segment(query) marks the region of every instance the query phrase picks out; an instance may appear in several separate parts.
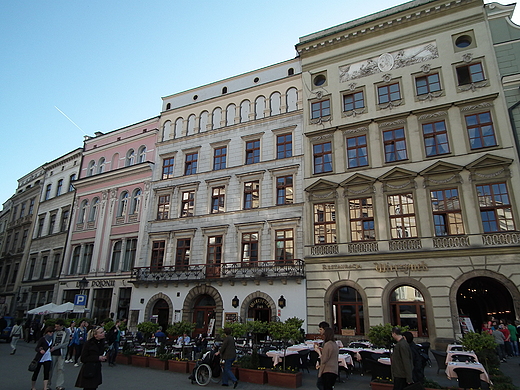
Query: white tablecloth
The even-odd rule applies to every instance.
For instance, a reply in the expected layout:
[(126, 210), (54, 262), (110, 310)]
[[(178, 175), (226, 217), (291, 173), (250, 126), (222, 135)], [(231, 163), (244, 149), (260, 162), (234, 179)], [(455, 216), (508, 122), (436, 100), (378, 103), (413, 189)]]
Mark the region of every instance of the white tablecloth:
[(477, 370), (481, 372), (480, 379), (483, 381), (490, 383), (490, 379), (488, 374), (481, 363), (454, 362), (448, 363), (445, 371), (448, 379), (453, 379), (458, 377), (455, 371), (454, 372), (455, 368), (468, 368)]
[(478, 361), (477, 355), (473, 352), (459, 351), (455, 351), (451, 350), (453, 351), (448, 351), (447, 354), (445, 363), (448, 364), (448, 363), (453, 361), (453, 356), (456, 355), (472, 356), (475, 360), (475, 362), (479, 362)]
[(287, 351), (270, 351), (266, 352), (266, 355), (272, 358), (274, 367), (275, 366), (281, 362), (284, 356), (295, 354), (299, 354), (298, 353), (297, 351), (285, 350)]

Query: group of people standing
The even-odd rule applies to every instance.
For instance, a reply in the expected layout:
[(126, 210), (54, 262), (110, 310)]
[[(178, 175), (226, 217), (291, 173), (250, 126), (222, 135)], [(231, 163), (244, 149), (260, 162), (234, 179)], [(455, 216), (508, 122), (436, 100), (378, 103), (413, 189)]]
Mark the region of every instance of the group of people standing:
[(498, 321), (492, 318), (488, 321), (483, 323), (482, 330), (484, 332), (492, 335), (497, 345), (497, 354), (501, 362), (507, 362), (506, 357), (520, 356), (519, 340), (520, 330), (520, 324), (516, 324), (516, 326), (510, 321), (506, 321), (502, 320)]

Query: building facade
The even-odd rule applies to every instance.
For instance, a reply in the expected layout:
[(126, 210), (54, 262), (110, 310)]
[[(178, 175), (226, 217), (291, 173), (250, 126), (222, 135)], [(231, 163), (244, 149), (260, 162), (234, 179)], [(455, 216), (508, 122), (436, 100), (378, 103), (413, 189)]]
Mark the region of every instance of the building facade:
[(491, 317), (513, 320), (520, 314), (520, 281), (517, 271), (520, 260), (518, 200), (520, 195), (518, 157), (490, 32), (488, 15), (481, 1), (467, 0), (457, 1), (417, 0), (301, 38), (297, 46), (302, 63), (305, 152), (305, 250), (308, 320), (309, 326), (316, 326), (323, 318), (333, 324), (337, 333), (367, 334), (369, 326), (384, 323), (407, 325), (421, 338), (440, 344), (461, 334), (461, 321), (468, 317), (476, 330)]

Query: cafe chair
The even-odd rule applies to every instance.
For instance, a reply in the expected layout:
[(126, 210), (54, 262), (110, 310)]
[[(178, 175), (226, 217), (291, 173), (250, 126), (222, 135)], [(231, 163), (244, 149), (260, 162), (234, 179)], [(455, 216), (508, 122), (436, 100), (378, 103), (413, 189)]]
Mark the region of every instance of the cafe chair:
[[(291, 355), (287, 355), (282, 359), (285, 360), (285, 368), (291, 367), (292, 368), (299, 371), (300, 365), (300, 355), (298, 354), (289, 354)], [(283, 362), (279, 364), (283, 364)]]
[(457, 375), (458, 379), (459, 387), (463, 389), (481, 389), (480, 371), (475, 369), (467, 368), (455, 368), (454, 370)]
[(466, 362), (475, 363), (475, 359), (473, 356), (458, 354), (453, 354), (451, 358), (453, 362)]
[(338, 379), (337, 379), (339, 383), (345, 383), (348, 379), (350, 375), (351, 369), (343, 366), (339, 366), (338, 369)]
[(264, 354), (258, 354), (259, 367), (272, 368), (273, 368), (273, 359), (270, 357)]
[(370, 371), (370, 369), (371, 366), (370, 361), (367, 366), (366, 361), (370, 360), (378, 362), (372, 358), (372, 354), (374, 354), (370, 351), (365, 351), (361, 350), (363, 351), (359, 351), (359, 353), (362, 359), (361, 362), (361, 374), (362, 376), (365, 372)]
[(319, 358), (319, 357), (318, 353), (314, 350), (311, 350), (309, 353), (309, 360), (308, 365), (312, 367), (315, 367), (317, 362)]
[(298, 354), (300, 358), (300, 363), (299, 367), (301, 371), (306, 370), (307, 372), (311, 372), (309, 370), (309, 356), (311, 351), (307, 349), (308, 350), (298, 351)]
[(439, 374), (439, 370), (445, 370), (446, 368), (446, 359), (447, 353), (442, 351), (431, 350), (432, 353), (436, 361), (438, 366), (437, 370), (437, 374)]
[(430, 368), (433, 365), (429, 356), (430, 346), (431, 346), (430, 342), (423, 342), (418, 344), (417, 345), (422, 353), (424, 353), (427, 357), (428, 355), (427, 363)]

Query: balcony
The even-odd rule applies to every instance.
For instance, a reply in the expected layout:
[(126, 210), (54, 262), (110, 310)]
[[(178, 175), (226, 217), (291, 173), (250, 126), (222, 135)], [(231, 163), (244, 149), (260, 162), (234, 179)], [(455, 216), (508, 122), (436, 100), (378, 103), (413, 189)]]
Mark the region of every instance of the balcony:
[(293, 278), (300, 279), (305, 277), (305, 269), (303, 260), (297, 259), (292, 260), (278, 261), (273, 260), (269, 261), (224, 263), (218, 264), (201, 264), (185, 266), (162, 266), (140, 267), (133, 268), (132, 273), (133, 283), (153, 282), (157, 283), (164, 282), (207, 281), (228, 280), (232, 281), (239, 280), (253, 280), (261, 278), (282, 279)]

